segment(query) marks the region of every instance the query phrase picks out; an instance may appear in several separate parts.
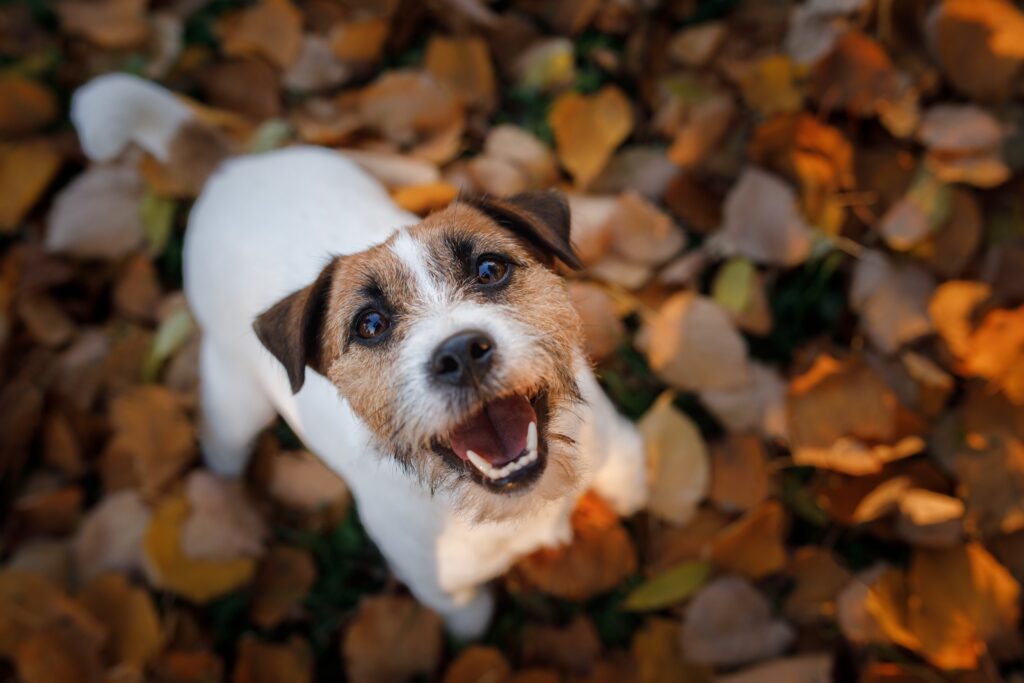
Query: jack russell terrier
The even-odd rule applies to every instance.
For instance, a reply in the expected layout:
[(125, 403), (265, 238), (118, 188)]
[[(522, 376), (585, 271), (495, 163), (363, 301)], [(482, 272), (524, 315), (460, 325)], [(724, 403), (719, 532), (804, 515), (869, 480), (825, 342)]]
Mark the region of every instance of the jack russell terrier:
[[(570, 215), (565, 198), (556, 191), (529, 192), (507, 198), (461, 199), (422, 220), (398, 207), (378, 182), (340, 152), (313, 146), (228, 159), (210, 178), (190, 214), (184, 249), (185, 293), (201, 329), (201, 447), (210, 469), (232, 477), (244, 471), (255, 436), (280, 414), (305, 444), (348, 482), (364, 525), (397, 577), (459, 637), (475, 637), (487, 627), (494, 599), (485, 586), (527, 552), (571, 540), (570, 513), (583, 491), (593, 488), (622, 514), (635, 512), (646, 500), (643, 443), (632, 425), (617, 413), (597, 383), (581, 348), (581, 324), (554, 261), (579, 268), (570, 240)], [(166, 90), (128, 75), (99, 77), (76, 92), (71, 113), (87, 155), (98, 161), (113, 159), (131, 142), (165, 160), (176, 136), (193, 118), (192, 110)]]

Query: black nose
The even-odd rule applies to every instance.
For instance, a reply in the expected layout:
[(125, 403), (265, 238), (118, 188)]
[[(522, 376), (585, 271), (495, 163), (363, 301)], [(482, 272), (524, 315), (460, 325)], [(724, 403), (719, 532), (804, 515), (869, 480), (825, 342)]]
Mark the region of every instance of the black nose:
[(479, 330), (468, 330), (454, 335), (443, 341), (435, 350), (431, 365), (434, 377), (439, 381), (456, 386), (466, 386), (480, 382), (489, 370), (494, 352), (495, 344), (492, 338)]

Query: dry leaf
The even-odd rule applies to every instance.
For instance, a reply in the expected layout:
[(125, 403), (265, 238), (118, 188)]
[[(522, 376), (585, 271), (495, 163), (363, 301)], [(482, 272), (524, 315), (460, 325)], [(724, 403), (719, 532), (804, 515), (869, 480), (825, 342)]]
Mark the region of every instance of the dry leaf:
[(794, 629), (784, 621), (773, 619), (769, 602), (747, 580), (736, 577), (722, 577), (711, 582), (697, 593), (687, 609), (681, 635), (682, 648), (687, 659), (694, 662), (722, 666), (734, 666), (749, 663), (780, 655), (795, 638)]
[(53, 92), (37, 82), (15, 74), (8, 74), (0, 78), (0, 133), (7, 135), (24, 135), (40, 130), (52, 122), (57, 115), (57, 103)]
[(82, 591), (78, 597), (97, 620), (105, 625), (108, 630), (108, 639), (105, 646), (106, 658), (112, 665), (127, 665), (139, 671), (163, 648), (164, 637), (156, 608), (150, 595), (146, 590), (130, 584), (121, 574), (106, 574), (90, 582)]
[(89, 511), (79, 528), (73, 542), (73, 552), (75, 572), (80, 583), (87, 583), (106, 571), (134, 572), (142, 567), (142, 539), (150, 519), (150, 513), (137, 492), (132, 489), (110, 494)]
[[(984, 437), (992, 439), (990, 444), (977, 444), (981, 449), (961, 448), (955, 455), (953, 465), (959, 481), (959, 494), (966, 505), (966, 524), (969, 531), (987, 536), (999, 533), (1010, 533), (1024, 528), (1024, 440), (999, 435), (992, 430), (984, 430)], [(967, 444), (977, 442), (968, 426)]]
[(442, 133), (453, 125), (461, 128), (464, 117), (461, 106), (455, 97), (430, 74), (406, 70), (387, 72), (362, 90), (359, 96), (358, 106), (363, 123), (397, 145), (410, 146), (432, 135)]
[(916, 550), (907, 576), (891, 570), (872, 587), (867, 602), (868, 611), (877, 619), (885, 634), (896, 643), (916, 651), (938, 667), (946, 669), (974, 668), (986, 642), (1016, 627), (1020, 614), (1018, 603), (1020, 585), (979, 544), (971, 544), (947, 550)]
[(302, 603), (316, 580), (316, 565), (310, 553), (300, 549), (282, 545), (276, 545), (271, 547), (261, 561), (254, 583), (254, 593), (250, 607), (250, 616), (253, 622), (262, 628), (272, 629), (301, 610)]
[(347, 509), (351, 496), (345, 482), (319, 459), (308, 451), (276, 451), (269, 457), (265, 475), (261, 477), (265, 483), (267, 495), (277, 503), (295, 511), (310, 514)]
[(655, 516), (678, 525), (687, 524), (708, 492), (710, 475), (709, 462), (706, 447), (698, 429), (691, 420), (672, 405), (672, 394), (665, 393), (639, 422), (638, 427), (645, 444), (648, 487), (648, 508)]
[[(689, 662), (684, 658), (680, 644), (680, 625), (675, 621), (655, 618), (647, 620), (641, 628), (634, 634), (631, 649), (636, 668), (635, 679), (638, 683), (673, 683), (680, 680), (691, 681), (695, 683), (710, 683), (710, 672)], [(619, 682), (625, 678), (620, 673), (617, 677), (610, 679)]]
[(288, 641), (281, 643), (273, 643), (262, 641), (251, 635), (247, 634), (240, 639), (232, 683), (312, 683), (314, 676), (314, 657), (307, 642), (299, 636), (292, 636)]
[(408, 186), (402, 187), (393, 192), (392, 197), (397, 205), (405, 210), (418, 215), (424, 216), (433, 211), (444, 208), (458, 196), (458, 188), (444, 182), (435, 182), (430, 184)]
[(728, 30), (724, 22), (708, 22), (682, 29), (672, 37), (667, 49), (671, 58), (680, 63), (687, 66), (702, 66), (706, 64), (722, 44), (727, 36)]
[(785, 55), (777, 54), (760, 59), (751, 65), (741, 77), (740, 84), (743, 95), (748, 105), (764, 116), (769, 116), (780, 113), (794, 111), (800, 108), (803, 102), (803, 93), (797, 82), (802, 69)]
[(986, 283), (963, 280), (952, 280), (941, 284), (937, 287), (929, 303), (928, 312), (936, 330), (945, 342), (954, 357), (961, 358), (967, 354), (972, 341), (973, 327), (971, 317), (974, 310), (991, 296), (991, 288)]
[(102, 2), (94, 2), (90, 0), (63, 0), (55, 5), (63, 30), (83, 37), (103, 48), (126, 48), (135, 46), (147, 38), (148, 30), (145, 18), (147, 0), (109, 0)]
[(65, 587), (71, 585), (73, 572), (70, 543), (65, 540), (34, 539), (18, 546), (16, 550), (10, 554), (5, 563), (6, 570), (20, 571), (38, 575), (58, 586)]
[(1024, 305), (1014, 310), (995, 309), (986, 314), (968, 342), (962, 357), (964, 375), (984, 378), (997, 387), (1015, 404), (1024, 405)]
[(787, 556), (784, 541), (786, 523), (785, 512), (777, 501), (766, 501), (726, 528), (713, 540), (710, 551), (710, 558), (717, 566), (726, 571), (742, 574), (753, 579), (758, 579), (781, 570), (786, 566)]
[(200, 651), (169, 651), (160, 656), (151, 667), (158, 683), (211, 683), (224, 680), (223, 672), (224, 666), (222, 661), (216, 656), (208, 652)]
[(893, 353), (905, 344), (911, 342), (932, 331), (932, 324), (928, 314), (928, 303), (936, 287), (935, 279), (924, 270), (913, 264), (895, 264), (879, 251), (864, 251), (856, 267), (850, 294), (851, 305), (860, 313), (862, 326), (869, 339), (885, 353)]
[[(542, 187), (555, 181), (558, 176), (557, 164), (551, 151), (541, 140), (527, 130), (508, 124), (502, 124), (491, 128), (484, 143), (484, 156), (499, 159), (512, 165), (520, 172), (527, 187)], [(575, 242), (576, 238), (575, 231), (573, 237)]]
[(204, 69), (200, 75), (200, 83), (205, 97), (213, 106), (247, 118), (256, 121), (278, 117), (281, 113), (280, 77), (277, 71), (268, 63), (257, 57), (244, 57), (228, 59), (214, 64)]
[(672, 122), (661, 126), (670, 128), (665, 133), (672, 135), (673, 140), (666, 157), (679, 168), (690, 169), (701, 166), (715, 152), (721, 148), (723, 141), (730, 130), (737, 113), (737, 105), (732, 95), (727, 91), (718, 91), (708, 94), (701, 94), (694, 103), (684, 98), (682, 102), (670, 100), (670, 109), (664, 111), (660, 116), (668, 118)]
[(964, 533), (963, 522), (965, 507), (962, 501), (956, 498), (924, 489), (910, 488), (901, 495), (898, 504), (897, 530), (901, 536), (914, 546), (933, 548), (947, 548), (957, 545), (962, 541)]
[(289, 0), (261, 0), (257, 3), (225, 18), (217, 28), (222, 38), (221, 47), (225, 54), (236, 56), (258, 55), (264, 57), (282, 69), (290, 66), (298, 56), (302, 43), (302, 14)]
[(853, 147), (840, 130), (821, 122), (815, 117), (802, 111), (796, 114), (775, 116), (757, 128), (749, 149), (752, 160), (763, 167), (780, 173), (792, 181), (801, 183), (806, 193), (815, 191), (830, 193), (841, 189), (852, 188), (855, 184), (853, 172)]
[(750, 362), (750, 381), (742, 387), (726, 390), (709, 390), (700, 392), (700, 399), (705, 406), (725, 427), (734, 432), (756, 431), (766, 436), (777, 438), (784, 438), (786, 433), (786, 419), (785, 402), (786, 386), (777, 370), (756, 362)]
[(125, 166), (93, 165), (73, 181), (58, 194), (49, 215), (45, 246), (48, 251), (66, 254), (82, 258), (117, 258), (137, 248), (143, 242), (143, 229), (140, 211), (140, 205), (144, 191), (143, 181), (136, 170)]
[(570, 173), (578, 187), (586, 187), (598, 175), (608, 162), (613, 152), (632, 132), (634, 125), (631, 103), (616, 86), (606, 86), (595, 94), (588, 96), (573, 92), (565, 93), (555, 100), (548, 114), (548, 122), (554, 134), (558, 156), (561, 163)]
[(70, 533), (78, 523), (84, 497), (84, 493), (80, 486), (66, 486), (54, 489), (48, 487), (44, 490), (32, 492), (30, 481), (23, 495), (15, 501), (12, 512), (29, 533), (46, 534), (61, 536)]
[(396, 154), (358, 150), (345, 150), (344, 154), (368, 173), (389, 188), (396, 188), (405, 186), (426, 185), (438, 182), (441, 178), (439, 170), (435, 164), (422, 160)]
[(287, 89), (305, 92), (319, 92), (336, 87), (346, 82), (352, 76), (353, 70), (335, 55), (330, 38), (312, 34), (305, 34), (303, 38), (298, 54), (283, 75), (282, 82)]
[(581, 601), (607, 592), (619, 584), (623, 579), (636, 571), (636, 553), (631, 540), (612, 509), (594, 493), (588, 493), (578, 503), (571, 517), (574, 538), (568, 546), (540, 549), (520, 559), (515, 567), (528, 584), (545, 593), (568, 600)]
[(109, 452), (129, 455), (141, 491), (145, 497), (152, 497), (164, 490), (181, 474), (197, 455), (194, 427), (182, 408), (180, 400), (168, 390), (155, 386), (140, 386), (125, 392), (113, 401), (110, 412), (110, 421), (115, 434), (105, 449)]
[(813, 234), (799, 212), (794, 191), (780, 179), (756, 167), (747, 167), (725, 200), (723, 226), (710, 240), (713, 248), (727, 255), (740, 255), (759, 263), (787, 266), (797, 265), (808, 257), (812, 244)]
[(598, 363), (612, 356), (624, 342), (626, 333), (625, 327), (617, 314), (614, 300), (607, 290), (595, 284), (583, 282), (569, 282), (568, 289), (572, 303), (582, 322), (584, 339), (584, 349), (592, 362)]
[(715, 678), (716, 683), (772, 683), (784, 681), (788, 683), (828, 683), (833, 680), (833, 658), (831, 654), (809, 654), (771, 661), (740, 672)]
[(788, 569), (796, 582), (793, 591), (787, 595), (783, 608), (783, 614), (797, 622), (816, 622), (821, 620), (834, 619), (836, 615), (836, 601), (841, 591), (850, 581), (850, 575), (836, 560), (832, 553), (826, 550), (811, 546), (804, 546), (795, 552)]
[(386, 17), (369, 16), (338, 23), (331, 29), (330, 36), (332, 50), (336, 57), (344, 62), (357, 65), (363, 65), (375, 62), (380, 58), (390, 27)]
[(122, 315), (144, 322), (151, 322), (155, 320), (156, 310), (161, 294), (161, 288), (157, 278), (157, 271), (151, 259), (144, 255), (135, 255), (129, 259), (119, 277), (112, 294), (114, 305)]
[(17, 226), (36, 202), (53, 179), (62, 164), (62, 157), (48, 140), (36, 139), (7, 144), (0, 144), (0, 234)]
[(627, 260), (646, 265), (654, 266), (664, 263), (679, 252), (686, 245), (686, 237), (669, 216), (635, 192), (629, 191), (620, 196), (615, 208), (609, 218), (612, 237), (612, 249)]
[(495, 78), (486, 41), (476, 37), (450, 38), (435, 34), (428, 45), (425, 58), (425, 69), (463, 101), (466, 106), (486, 113), (493, 109), (496, 99)]
[(885, 106), (899, 99), (905, 86), (883, 47), (873, 39), (860, 31), (851, 30), (840, 38), (829, 55), (814, 66), (811, 75), (810, 90), (813, 98), (821, 105), (829, 109), (844, 109), (854, 116), (869, 117), (878, 114)]
[(512, 670), (507, 660), (497, 648), (483, 646), (471, 646), (462, 652), (448, 667), (442, 679), (443, 683), (512, 683)]
[(222, 561), (192, 559), (183, 552), (181, 545), (182, 527), (189, 515), (189, 501), (183, 496), (172, 496), (165, 499), (157, 505), (143, 539), (144, 562), (147, 575), (151, 584), (201, 604), (229, 592), (249, 582), (255, 573), (256, 561), (246, 557)]
[(15, 658), (18, 680), (24, 683), (101, 683), (103, 679), (103, 668), (95, 644), (84, 642), (72, 628), (56, 622), (32, 634), (22, 642)]
[(1002, 158), (1001, 150), (1005, 133), (997, 120), (981, 108), (973, 105), (937, 105), (927, 112), (918, 131), (918, 138), (930, 150), (924, 162), (941, 179), (948, 182), (965, 182), (981, 187), (993, 187), (1006, 181), (1010, 175), (1010, 170)]
[(517, 77), (517, 83), (522, 89), (546, 92), (560, 89), (570, 84), (576, 76), (574, 46), (571, 40), (563, 38), (552, 38), (545, 40), (539, 40), (524, 49), (519, 48), (516, 54), (514, 69)]
[(591, 266), (601, 260), (609, 250), (612, 239), (610, 219), (618, 204), (618, 199), (613, 197), (583, 195), (579, 194), (568, 194), (571, 218), (571, 236), (573, 244), (582, 262), (587, 266)]
[(187, 479), (185, 484), (189, 506), (189, 512), (181, 527), (180, 548), (187, 557), (197, 560), (228, 561), (243, 557), (255, 557), (262, 554), (268, 532), (265, 525), (239, 481), (222, 479), (204, 470), (196, 470)]
[(50, 347), (61, 347), (71, 340), (77, 330), (74, 323), (58, 306), (52, 298), (42, 293), (35, 293), (19, 298), (16, 303), (16, 309), (27, 330), (37, 343)]
[(417, 675), (426, 676), (435, 671), (442, 655), (442, 632), (440, 619), (435, 614), (408, 597), (392, 596), (369, 596), (362, 599), (355, 617), (346, 630), (342, 640), (342, 648), (348, 680), (358, 683), (384, 683), (405, 681)]
[(524, 629), (522, 635), (522, 651), (523, 661), (529, 665), (552, 666), (568, 673), (583, 675), (592, 670), (602, 649), (601, 641), (594, 625), (590, 619), (584, 615), (578, 615), (566, 626), (562, 628), (538, 624), (528, 624)]
[(655, 145), (630, 145), (622, 148), (615, 153), (600, 175), (593, 182), (589, 190), (595, 193), (608, 193), (612, 194), (633, 191), (650, 200), (657, 200), (661, 199), (670, 183), (679, 173), (678, 167), (666, 156), (663, 147)]
[(756, 506), (769, 496), (771, 483), (767, 459), (763, 443), (759, 438), (751, 435), (735, 434), (726, 437), (723, 441), (712, 444), (711, 453), (711, 485), (708, 498), (718, 507), (727, 512), (746, 511)]
[(668, 299), (653, 318), (648, 319), (637, 338), (637, 344), (647, 357), (652, 369), (668, 383), (681, 389), (701, 391), (728, 390), (747, 386), (749, 381), (749, 363), (744, 342), (724, 311), (710, 299), (688, 292), (681, 292)]

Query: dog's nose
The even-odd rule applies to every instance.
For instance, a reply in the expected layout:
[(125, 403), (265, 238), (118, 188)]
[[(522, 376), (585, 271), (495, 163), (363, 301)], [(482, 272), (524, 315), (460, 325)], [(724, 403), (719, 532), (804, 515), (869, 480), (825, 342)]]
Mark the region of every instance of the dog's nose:
[(433, 353), (432, 366), (434, 377), (439, 381), (456, 386), (464, 386), (477, 383), (485, 376), (491, 365), (496, 344), (490, 336), (480, 330), (470, 330), (453, 335), (442, 342)]

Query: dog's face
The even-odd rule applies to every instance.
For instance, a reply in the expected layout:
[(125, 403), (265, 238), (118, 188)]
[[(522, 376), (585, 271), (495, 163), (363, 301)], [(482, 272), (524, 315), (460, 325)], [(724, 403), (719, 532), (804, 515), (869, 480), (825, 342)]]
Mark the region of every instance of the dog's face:
[(261, 315), (253, 325), (262, 343), (284, 364), (295, 392), (302, 387), (306, 365), (327, 376), (373, 433), (381, 448), (418, 474), (431, 490), (445, 489), (463, 510), (482, 520), (518, 515), (536, 506), (537, 499), (559, 499), (574, 489), (577, 477), (573, 442), (565, 433), (580, 395), (574, 378), (580, 361), (580, 323), (560, 277), (552, 270), (556, 258), (575, 268), (579, 265), (569, 241), (569, 211), (559, 193), (537, 191), (505, 199), (458, 202), (363, 252), (336, 258), (310, 286), (291, 295)]

